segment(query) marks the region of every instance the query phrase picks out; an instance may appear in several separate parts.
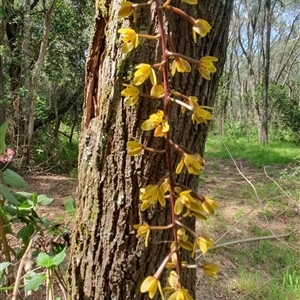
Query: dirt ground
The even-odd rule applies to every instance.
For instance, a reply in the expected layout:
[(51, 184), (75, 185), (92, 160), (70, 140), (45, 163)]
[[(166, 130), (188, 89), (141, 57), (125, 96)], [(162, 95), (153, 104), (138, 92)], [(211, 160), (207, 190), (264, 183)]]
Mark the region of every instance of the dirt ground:
[[(289, 167), (266, 166), (266, 169), (253, 167), (242, 161), (235, 162), (246, 179), (241, 175), (232, 161), (228, 160), (216, 160), (207, 164), (200, 178), (200, 193), (210, 196), (217, 201), (219, 208), (215, 216), (204, 222), (198, 223), (197, 230), (211, 236), (216, 242), (221, 238), (218, 243), (255, 236), (255, 228), (278, 235), (287, 233), (293, 229), (293, 233), (299, 241), (300, 238), (299, 225), (299, 211), (300, 207), (298, 199), (295, 200), (291, 194), (284, 194), (273, 180), (277, 180)], [(77, 181), (68, 177), (55, 175), (26, 175), (29, 190), (55, 198), (53, 203), (41, 209), (40, 213), (57, 221), (64, 221), (65, 205), (66, 199), (70, 196), (76, 199), (76, 191)], [(215, 251), (208, 258), (219, 264), (221, 269), (218, 279), (212, 281), (205, 278), (200, 270), (197, 274), (197, 299), (245, 299), (236, 294), (235, 296), (234, 285), (230, 280), (237, 270), (237, 264), (226, 257), (231, 248), (226, 247)], [(231, 246), (240, 247), (246, 251), (250, 249), (248, 244)], [(280, 186), (283, 190), (290, 189), (288, 180), (285, 186)], [(292, 189), (300, 190), (300, 185), (298, 180), (298, 186), (293, 186)]]

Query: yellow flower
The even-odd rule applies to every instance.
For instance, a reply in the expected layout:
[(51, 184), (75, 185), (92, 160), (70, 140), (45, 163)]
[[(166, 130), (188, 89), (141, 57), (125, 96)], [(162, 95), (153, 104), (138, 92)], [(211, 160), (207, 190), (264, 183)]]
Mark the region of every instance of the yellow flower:
[(192, 5), (196, 5), (198, 0), (182, 0), (182, 2)]
[(210, 73), (215, 73), (217, 69), (216, 68), (213, 63), (214, 62), (218, 61), (219, 60), (215, 57), (209, 56), (202, 57), (199, 62), (198, 69), (198, 70), (203, 77), (208, 80), (211, 80)]
[(127, 87), (121, 92), (122, 97), (123, 96), (125, 96), (125, 100), (124, 98), (125, 103), (129, 106), (136, 104), (139, 98), (140, 92), (140, 90), (134, 86), (133, 85), (123, 84), (123, 85)]
[(214, 214), (216, 208), (218, 208), (218, 207), (217, 203), (213, 200), (209, 198), (205, 197), (204, 201), (202, 203), (202, 207), (205, 212), (209, 214)]
[(121, 4), (121, 7), (118, 13), (118, 17), (123, 18), (129, 16), (134, 12), (135, 8), (134, 8), (132, 3), (128, 1), (126, 1)]
[(176, 58), (176, 56), (172, 63), (171, 70), (171, 75), (174, 76), (176, 71), (183, 73), (184, 72), (191, 72), (191, 67), (188, 61), (185, 60), (181, 58)]
[(178, 276), (176, 272), (177, 271), (172, 270), (170, 273), (169, 277), (168, 278), (168, 282), (170, 286), (170, 287), (165, 288), (164, 290), (170, 292), (171, 292), (178, 288), (179, 284)]
[(200, 106), (198, 104), (194, 106), (192, 117), (192, 121), (195, 122), (196, 120), (197, 124), (203, 123), (207, 123), (206, 120), (211, 120), (212, 118), (212, 116), (210, 112), (204, 109)]
[(158, 286), (158, 279), (153, 276), (148, 276), (143, 282), (140, 288), (140, 290), (143, 294), (144, 293), (148, 292), (149, 294), (150, 299), (153, 299), (156, 293)]
[(202, 19), (197, 19), (199, 20), (195, 20), (193, 27), (193, 38), (196, 44), (197, 40), (197, 38), (196, 34), (198, 34), (202, 37), (205, 37), (210, 31), (212, 27), (211, 26), (208, 22)]
[(180, 288), (172, 294), (171, 295), (168, 299), (169, 300), (193, 300), (193, 298), (189, 295), (188, 290), (183, 288)]
[(205, 274), (205, 275), (210, 276), (216, 278), (217, 278), (217, 273), (219, 272), (220, 268), (217, 264), (211, 263), (207, 263), (203, 266), (203, 270)]
[[(188, 241), (188, 237), (189, 238), (187, 234), (186, 233), (185, 229), (181, 228), (177, 230), (177, 236), (179, 244), (183, 247), (181, 248), (183, 248), (190, 251), (191, 250), (193, 249), (193, 244)], [(171, 248), (173, 248), (172, 246)]]
[(126, 53), (130, 52), (133, 48), (136, 48), (139, 44), (139, 40), (138, 35), (133, 29), (129, 28), (122, 28), (124, 29), (119, 29), (118, 32), (122, 34), (122, 39), (123, 43), (122, 48), (122, 53), (126, 54)]
[(164, 96), (164, 89), (162, 85), (163, 84), (158, 84), (154, 85), (151, 89), (150, 94), (151, 96), (156, 98), (160, 98)]
[(157, 113), (150, 115), (149, 119), (148, 119), (142, 123), (141, 128), (141, 129), (145, 131), (149, 131), (155, 129), (154, 134), (155, 137), (160, 137), (165, 136), (166, 138), (166, 134), (169, 130), (169, 124), (163, 119), (164, 115), (164, 112), (160, 110), (158, 110)]
[(160, 205), (164, 207), (166, 203), (163, 191), (162, 190), (158, 185), (149, 185), (145, 188), (140, 189), (141, 193), (140, 197), (139, 197), (142, 202), (141, 209), (143, 211), (150, 207), (152, 205), (156, 204), (158, 199)]
[(196, 238), (193, 246), (192, 258), (194, 256), (197, 246), (199, 247), (203, 254), (205, 254), (208, 250), (210, 248), (214, 248), (214, 243), (213, 239), (210, 238), (205, 236), (198, 236), (200, 237)]
[(142, 63), (135, 67), (138, 69), (134, 74), (133, 84), (136, 85), (141, 85), (149, 76), (152, 84), (152, 85), (156, 85), (157, 81), (155, 72), (151, 67), (149, 64), (146, 64)]
[(186, 190), (182, 192), (181, 192), (178, 198), (176, 199), (175, 204), (174, 211), (176, 215), (179, 215), (182, 211), (184, 206), (193, 211), (198, 212), (202, 211), (202, 208), (198, 202), (190, 195), (191, 191), (192, 190)]
[(128, 141), (126, 145), (127, 145), (128, 151), (128, 155), (131, 156), (137, 155), (140, 154), (141, 150), (143, 149), (143, 145), (140, 143), (136, 141)]
[(149, 247), (148, 246), (150, 234), (150, 228), (148, 224), (146, 223), (144, 224), (139, 224), (133, 225), (133, 228), (137, 230), (137, 234), (136, 237), (142, 236), (140, 237), (145, 237), (145, 247)]
[(187, 167), (188, 173), (196, 175), (199, 175), (200, 173), (201, 167), (203, 166), (204, 162), (204, 160), (200, 155), (196, 154), (190, 154), (184, 153), (184, 154), (181, 160), (177, 166), (176, 170), (176, 174), (182, 173), (181, 172), (184, 165)]
[(202, 220), (206, 220), (207, 219), (202, 213), (194, 211), (188, 210), (188, 215), (191, 215)]
[(164, 180), (160, 186), (161, 190), (164, 192), (162, 193), (165, 193), (169, 191), (170, 191), (170, 189), (169, 178), (168, 178)]

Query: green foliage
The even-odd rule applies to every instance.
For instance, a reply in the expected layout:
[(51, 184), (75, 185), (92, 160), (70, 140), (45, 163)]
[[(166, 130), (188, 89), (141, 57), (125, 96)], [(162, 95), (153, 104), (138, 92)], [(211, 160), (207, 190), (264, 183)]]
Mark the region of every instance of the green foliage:
[(77, 132), (70, 143), (69, 135), (70, 128), (62, 124), (61, 128), (62, 130), (57, 140), (52, 139), (50, 131), (48, 135), (46, 131), (43, 136), (40, 136), (38, 140), (36, 140), (33, 146), (33, 150), (35, 151), (34, 160), (34, 164), (40, 166), (45, 169), (50, 169), (54, 173), (61, 174), (61, 173), (70, 175), (72, 177), (76, 177), (77, 175), (78, 148), (78, 137)]
[(289, 128), (294, 134), (299, 141), (300, 137), (300, 114), (299, 97), (289, 97), (288, 90), (286, 86), (276, 85), (271, 85), (269, 91), (270, 102), (270, 106), (272, 110), (272, 124), (274, 128), (274, 131), (286, 131), (286, 128)]
[(5, 139), (8, 126), (8, 121), (5, 121), (0, 127), (0, 154), (1, 154), (5, 151), (7, 147), (6, 146)]
[(24, 288), (25, 293), (26, 292), (31, 290), (36, 291), (38, 290), (40, 286), (46, 278), (46, 275), (44, 274), (35, 274), (28, 276), (25, 278), (29, 279)]
[(6, 268), (10, 266), (12, 264), (9, 262), (3, 262), (1, 263), (0, 264), (0, 286), (2, 283), (4, 278), (3, 277), (4, 272)]
[[(289, 163), (294, 161), (299, 153), (299, 146), (296, 144), (291, 142), (277, 141), (273, 141), (266, 145), (262, 145), (258, 143), (256, 139), (251, 138), (250, 140), (244, 137), (226, 137), (222, 140), (210, 134), (206, 146), (206, 152), (205, 157), (209, 159), (213, 157), (218, 158), (230, 158), (229, 150), (232, 155), (235, 159), (242, 159), (246, 160), (252, 164), (252, 165), (261, 166), (272, 164), (284, 164)], [(228, 149), (227, 151), (226, 146)]]
[(25, 181), (20, 175), (13, 171), (7, 168), (2, 173), (3, 179), (6, 183), (8, 185), (12, 187), (19, 188), (24, 188), (27, 186)]
[[(24, 254), (30, 250), (32, 238), (36, 236), (44, 237), (48, 233), (59, 230), (58, 234), (62, 234), (62, 230), (60, 230), (58, 225), (40, 217), (37, 212), (39, 207), (48, 205), (52, 203), (53, 199), (43, 194), (39, 195), (35, 193), (21, 192), (16, 192), (15, 189), (27, 187), (25, 180), (17, 173), (9, 169), (5, 164), (0, 173), (1, 178), (3, 183), (0, 183), (0, 215), (1, 245), (0, 254), (10, 261), (0, 262), (0, 290), (7, 291), (12, 289), (7, 283), (7, 276), (12, 276), (14, 271), (10, 269), (11, 265), (19, 265), (18, 260), (23, 259)], [(34, 290), (38, 290), (41, 284), (46, 280), (50, 293), (54, 295), (52, 271), (60, 265), (64, 260), (66, 256), (66, 247), (63, 248), (59, 245), (49, 250), (49, 253), (39, 252), (34, 263), (45, 271), (41, 273), (37, 273), (30, 271), (26, 275), (27, 281), (24, 288), (25, 291)], [(75, 209), (75, 204), (72, 199), (68, 199), (66, 206), (70, 212), (74, 213)], [(16, 246), (12, 249), (9, 245), (8, 235), (12, 235), (18, 242)], [(5, 130), (0, 131), (1, 142), (5, 143)], [(20, 282), (17, 281), (13, 284), (19, 288)], [(47, 299), (54, 299), (49, 296)]]
[[(247, 294), (246, 299), (291, 299), (296, 300), (300, 290), (300, 273), (297, 264), (298, 258), (296, 252), (282, 244), (268, 241), (261, 241), (256, 246), (252, 247), (253, 251), (245, 251), (245, 249), (237, 249), (233, 250), (232, 256), (235, 262), (239, 265), (238, 274), (239, 278), (237, 280), (235, 289), (236, 288), (240, 294)], [(266, 284), (262, 284), (261, 276), (262, 277), (269, 282)]]

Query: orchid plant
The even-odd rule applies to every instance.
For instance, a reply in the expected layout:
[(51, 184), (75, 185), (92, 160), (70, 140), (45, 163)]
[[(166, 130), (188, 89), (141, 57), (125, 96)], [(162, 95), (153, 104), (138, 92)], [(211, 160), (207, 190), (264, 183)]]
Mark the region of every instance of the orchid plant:
[[(165, 175), (157, 182), (140, 188), (141, 211), (145, 211), (154, 205), (166, 206), (166, 201), (170, 201), (172, 222), (167, 225), (151, 226), (146, 223), (133, 225), (137, 232), (137, 236), (145, 238), (145, 248), (149, 245), (151, 231), (158, 230), (173, 230), (173, 240), (170, 245), (170, 251), (158, 269), (156, 273), (145, 278), (140, 288), (141, 293), (149, 292), (149, 296), (152, 300), (158, 291), (163, 299), (174, 300), (192, 300), (189, 291), (182, 285), (181, 274), (182, 267), (188, 267), (187, 263), (180, 259), (181, 251), (186, 250), (191, 252), (193, 258), (198, 248), (204, 255), (209, 249), (214, 247), (213, 239), (204, 235), (199, 235), (181, 222), (182, 218), (191, 217), (206, 220), (206, 214), (213, 215), (217, 206), (214, 200), (203, 196), (175, 181), (176, 175), (186, 171), (190, 174), (198, 176), (201, 171), (204, 161), (200, 154), (192, 152), (171, 139), (170, 104), (179, 105), (183, 114), (189, 111), (193, 122), (198, 124), (205, 123), (212, 119), (211, 108), (199, 105), (197, 97), (183, 94), (179, 91), (171, 90), (169, 84), (170, 76), (176, 76), (177, 72), (191, 72), (193, 66), (197, 68), (201, 76), (207, 80), (211, 80), (211, 75), (217, 71), (214, 64), (218, 59), (212, 56), (206, 56), (199, 59), (195, 59), (176, 52), (170, 38), (165, 30), (164, 21), (167, 17), (164, 11), (170, 11), (190, 23), (193, 40), (197, 42), (198, 37), (205, 37), (213, 27), (204, 19), (194, 19), (179, 8), (171, 5), (171, 0), (150, 0), (145, 3), (134, 3), (127, 1), (123, 2), (118, 14), (121, 19), (133, 16), (134, 23), (137, 18), (137, 10), (142, 6), (150, 6), (155, 7), (157, 17), (158, 35), (139, 34), (131, 28), (123, 28), (118, 31), (121, 35), (122, 45), (122, 53), (126, 54), (138, 47), (142, 38), (156, 41), (161, 48), (162, 56), (161, 61), (154, 64), (141, 63), (136, 66), (132, 81), (124, 84), (125, 88), (121, 93), (127, 106), (134, 106), (140, 99), (145, 98), (158, 99), (162, 104), (162, 108), (152, 114), (141, 125), (142, 131), (154, 131), (154, 137), (165, 139), (165, 149), (159, 150), (147, 147), (136, 139), (127, 141), (128, 155), (132, 156), (139, 155), (144, 151), (151, 151), (165, 154), (168, 168)], [(220, 267), (213, 263), (204, 262), (197, 265), (209, 276), (216, 277)], [(172, 169), (172, 151), (177, 151), (181, 157), (175, 170)], [(149, 94), (143, 93), (140, 88), (147, 79), (151, 80), (152, 87)], [(169, 286), (162, 288), (161, 279), (163, 272), (172, 269), (169, 274), (168, 279)], [(197, 0), (183, 0), (181, 1), (191, 5), (197, 5)], [(194, 241), (189, 241), (191, 235)]]

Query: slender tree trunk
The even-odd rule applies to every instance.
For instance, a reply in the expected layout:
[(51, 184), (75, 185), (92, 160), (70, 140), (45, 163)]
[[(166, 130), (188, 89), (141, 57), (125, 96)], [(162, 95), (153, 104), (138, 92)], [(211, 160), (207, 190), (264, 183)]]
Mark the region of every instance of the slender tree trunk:
[[(160, 55), (153, 41), (143, 41), (133, 54), (122, 57), (117, 31), (121, 25), (116, 16), (120, 5), (120, 0), (106, 1), (96, 2), (96, 10), (95, 25), (86, 66), (86, 80), (84, 110), (79, 160), (79, 194), (77, 220), (72, 240), (69, 269), (69, 297), (73, 300), (97, 300), (112, 299), (117, 300), (148, 299), (148, 295), (142, 295), (139, 291), (141, 281), (148, 275), (153, 275), (169, 250), (170, 233), (166, 230), (151, 233), (150, 247), (145, 248), (142, 241), (137, 239), (132, 226), (145, 221), (151, 225), (167, 222), (170, 218), (169, 213), (159, 207), (154, 208), (142, 214), (139, 210), (139, 188), (155, 183), (165, 174), (166, 164), (161, 154), (146, 153), (139, 157), (128, 157), (126, 151), (126, 142), (132, 137), (138, 137), (147, 146), (162, 149), (163, 141), (141, 132), (140, 125), (152, 113), (157, 111), (160, 102), (140, 98), (139, 104), (129, 108), (125, 106), (120, 93), (124, 88), (122, 84), (130, 81), (132, 69), (139, 63), (153, 63)], [(218, 72), (214, 74), (211, 81), (201, 79), (196, 69), (188, 75), (176, 75), (171, 86), (186, 94), (197, 96), (204, 105), (213, 106), (216, 93), (218, 80), (222, 71), (225, 59), (229, 21), (231, 13), (232, 1), (207, 0), (199, 1), (199, 5), (189, 8), (189, 13), (206, 19), (214, 27), (208, 37), (201, 39), (200, 45), (195, 45), (192, 41), (191, 26), (176, 16), (171, 16), (168, 29), (177, 51), (198, 58), (208, 55), (219, 57)], [(172, 134), (172, 139), (195, 152), (203, 153), (207, 132), (207, 126), (191, 125), (190, 116), (180, 116), (180, 109), (174, 106), (172, 110), (173, 120), (177, 124)], [(149, 13), (149, 8), (144, 8), (139, 13), (138, 23), (133, 24), (136, 31), (140, 31), (155, 34), (155, 20), (153, 12)], [(183, 174), (182, 183), (197, 189), (198, 178)], [(186, 277), (185, 287), (193, 291), (195, 287), (194, 277), (195, 273), (190, 271)], [(143, 92), (149, 92), (149, 86), (143, 86)], [(180, 5), (180, 1), (172, 1), (173, 5)], [(174, 156), (177, 164), (179, 158)]]
[[(35, 110), (36, 96), (36, 92), (38, 85), (39, 78), (42, 66), (46, 53), (50, 31), (51, 25), (51, 19), (57, 0), (53, 0), (48, 10), (46, 11), (44, 23), (43, 34), (40, 47), (38, 58), (31, 73), (27, 62), (29, 53), (28, 48), (30, 36), (30, 32), (27, 33), (27, 25), (25, 28), (25, 17), (24, 20), (24, 40), (26, 43), (26, 49), (28, 53), (24, 54), (24, 73), (29, 74), (24, 79), (25, 86), (29, 85), (28, 88), (28, 94), (26, 98), (26, 102), (24, 106), (25, 124), (25, 136), (23, 150), (23, 157), (26, 164), (28, 164), (30, 159), (30, 144), (31, 144), (34, 127)], [(29, 2), (29, 14), (30, 12), (30, 0)], [(30, 17), (28, 21), (30, 22)]]
[[(7, 104), (5, 103), (4, 94), (5, 96), (4, 81), (3, 62), (3, 59), (1, 53), (0, 55), (0, 127), (6, 120), (6, 112)], [(0, 46), (4, 45), (3, 44), (4, 35), (5, 31), (5, 23), (6, 23), (3, 19), (0, 24)]]
[(31, 11), (30, 5), (31, 1), (30, 0), (26, 0), (24, 4), (23, 33), (22, 56), (23, 54), (22, 78), (24, 90), (24, 95), (21, 107), (23, 107), (23, 111), (24, 125), (24, 139), (21, 139), (22, 147), (23, 157), (27, 163), (29, 162), (30, 142), (28, 131), (29, 131), (29, 127), (31, 108), (32, 99), (30, 75), (31, 51), (30, 52), (31, 23), (31, 19), (30, 15)]

